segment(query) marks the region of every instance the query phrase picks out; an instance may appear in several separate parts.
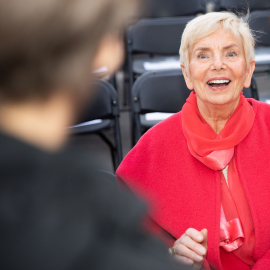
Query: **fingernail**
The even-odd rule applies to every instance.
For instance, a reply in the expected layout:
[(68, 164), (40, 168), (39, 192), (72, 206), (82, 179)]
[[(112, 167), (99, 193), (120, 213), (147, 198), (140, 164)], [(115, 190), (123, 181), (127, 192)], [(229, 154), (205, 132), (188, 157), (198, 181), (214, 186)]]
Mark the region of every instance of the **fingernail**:
[(196, 260), (198, 261), (202, 261), (203, 259), (203, 257), (198, 255), (196, 255)]
[(198, 242), (199, 241), (202, 241), (203, 239), (203, 237), (201, 235), (197, 237)]
[(203, 255), (204, 255), (206, 251), (204, 247), (200, 247), (199, 250), (199, 252)]

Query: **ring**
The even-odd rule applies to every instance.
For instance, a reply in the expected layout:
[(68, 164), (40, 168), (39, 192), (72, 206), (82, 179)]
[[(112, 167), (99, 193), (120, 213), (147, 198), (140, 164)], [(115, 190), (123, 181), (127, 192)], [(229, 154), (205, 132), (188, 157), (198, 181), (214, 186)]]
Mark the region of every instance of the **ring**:
[(169, 253), (172, 257), (173, 256), (177, 254), (175, 248), (177, 247), (175, 246), (171, 247), (173, 248), (169, 248)]

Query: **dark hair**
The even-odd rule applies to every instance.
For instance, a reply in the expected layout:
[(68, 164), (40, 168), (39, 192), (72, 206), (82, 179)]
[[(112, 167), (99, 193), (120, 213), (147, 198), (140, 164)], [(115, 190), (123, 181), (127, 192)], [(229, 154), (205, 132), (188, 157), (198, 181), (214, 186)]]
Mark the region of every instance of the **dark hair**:
[(138, 0), (22, 0), (0, 0), (0, 99), (11, 101), (20, 101), (32, 98), (42, 99), (48, 97), (57, 88), (65, 88), (73, 91), (81, 88), (90, 72), (90, 64), (99, 43), (106, 33), (116, 31), (123, 27), (127, 21), (137, 9)]

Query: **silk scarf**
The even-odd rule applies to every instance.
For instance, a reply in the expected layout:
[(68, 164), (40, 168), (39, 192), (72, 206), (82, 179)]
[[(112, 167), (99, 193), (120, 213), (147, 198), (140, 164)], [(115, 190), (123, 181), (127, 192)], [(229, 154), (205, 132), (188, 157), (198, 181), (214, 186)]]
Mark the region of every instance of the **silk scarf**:
[[(224, 128), (217, 135), (214, 131), (201, 115), (198, 108), (196, 94), (193, 90), (190, 95), (182, 110), (181, 114), (183, 130), (188, 146), (190, 152), (195, 158), (214, 171), (220, 171), (221, 187), (221, 208), (220, 231), (220, 247), (227, 252), (232, 252), (241, 260), (250, 265), (255, 265), (252, 257), (254, 246), (254, 228), (250, 211), (238, 174), (235, 164), (234, 155), (234, 147), (242, 141), (247, 135), (252, 127), (254, 120), (254, 111), (241, 92), (239, 103), (237, 107), (227, 122)], [(228, 186), (222, 171), (229, 164), (228, 179)]]

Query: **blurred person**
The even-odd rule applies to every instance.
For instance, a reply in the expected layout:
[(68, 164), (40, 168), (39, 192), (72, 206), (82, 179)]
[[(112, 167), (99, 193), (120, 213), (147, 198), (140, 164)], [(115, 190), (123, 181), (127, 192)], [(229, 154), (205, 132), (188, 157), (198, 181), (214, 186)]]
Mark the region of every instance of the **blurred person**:
[(171, 269), (165, 250), (160, 242), (142, 231), (141, 225), (144, 215), (144, 206), (132, 197), (115, 191), (103, 183), (95, 170), (96, 166), (90, 154), (64, 148), (67, 135), (67, 127), (74, 123), (81, 107), (86, 106), (91, 95), (88, 88), (91, 71), (106, 65), (111, 74), (119, 67), (123, 58), (123, 47), (120, 34), (127, 20), (137, 8), (139, 4), (137, 0), (24, 0), (0, 0), (0, 168), (0, 270), (27, 269), (51, 270), (70, 269), (156, 269)]
[(214, 12), (197, 17), (189, 22), (183, 32), (180, 49), (180, 60), (183, 73), (187, 86), (192, 92), (180, 112), (161, 122), (147, 132), (125, 158), (116, 173), (119, 183), (124, 185), (146, 200), (150, 205), (149, 215), (153, 223), (151, 229), (159, 232), (164, 236), (172, 253), (176, 259), (197, 269), (242, 269), (270, 269), (270, 232), (268, 223), (270, 219), (270, 188), (269, 183), (270, 171), (269, 167), (270, 151), (269, 143), (270, 139), (270, 105), (253, 99), (245, 99), (241, 89), (249, 87), (255, 67), (254, 52), (254, 36), (245, 18), (240, 18), (229, 12)]

